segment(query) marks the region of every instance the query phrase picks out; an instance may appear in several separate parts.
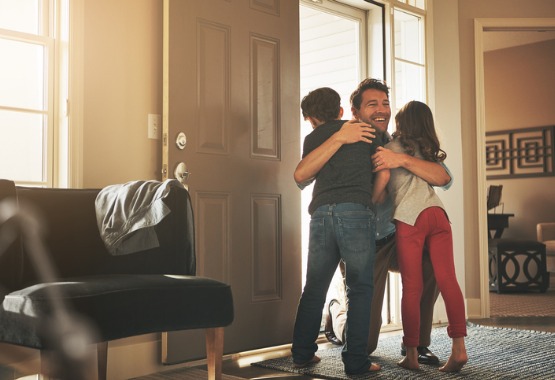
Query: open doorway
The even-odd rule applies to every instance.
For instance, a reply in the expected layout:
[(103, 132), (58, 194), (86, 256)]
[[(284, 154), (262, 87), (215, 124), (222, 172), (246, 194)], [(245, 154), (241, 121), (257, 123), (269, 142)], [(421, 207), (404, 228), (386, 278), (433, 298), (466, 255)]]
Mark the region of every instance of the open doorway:
[[(477, 19), (475, 23), (477, 118), (477, 132), (478, 174), (479, 193), (480, 231), (480, 279), (481, 309), (482, 317), (490, 317), (491, 309), (488, 279), (487, 228), (485, 217), (487, 212), (485, 199), (487, 186), (493, 183), (486, 180), (485, 159), (485, 132), (492, 129), (503, 130), (532, 127), (545, 124), (540, 117), (549, 117), (551, 125), (553, 118), (547, 114), (552, 107), (547, 107), (537, 104), (547, 101), (545, 93), (538, 92), (532, 78), (538, 74), (535, 69), (526, 69), (520, 66), (517, 59), (505, 59), (505, 64), (516, 70), (511, 77), (512, 82), (521, 80), (522, 84), (518, 85), (516, 90), (508, 91), (514, 99), (519, 99), (527, 104), (527, 112), (516, 111), (514, 105), (509, 102), (499, 105), (510, 119), (503, 121), (497, 117), (498, 122), (492, 122), (493, 114), (499, 111), (488, 97), (498, 88), (492, 87), (491, 76), (502, 69), (497, 63), (495, 69), (487, 66), (486, 54), (497, 49), (513, 49), (514, 45), (527, 46), (551, 39), (551, 35), (555, 36), (555, 19)], [(544, 182), (551, 179), (511, 179), (494, 182), (498, 185), (504, 185), (503, 194), (504, 210), (516, 213), (509, 228), (503, 237), (535, 240), (535, 223), (530, 218), (536, 219), (547, 208), (538, 204), (539, 209), (534, 211), (533, 206), (537, 201), (541, 202), (542, 196), (537, 194), (524, 197), (523, 195), (546, 187)], [(538, 80), (542, 82), (549, 81), (552, 76), (547, 68), (546, 75)], [(540, 106), (540, 112), (534, 112), (535, 106)], [(526, 191), (519, 190), (519, 186), (526, 186)], [(524, 53), (528, 62), (530, 54)], [(530, 186), (531, 180), (538, 184)], [(521, 219), (517, 220), (519, 214)]]
[[(351, 118), (351, 113), (349, 99), (351, 93), (362, 79), (361, 54), (361, 40), (364, 34), (364, 12), (356, 9), (339, 6), (326, 10), (301, 3), (300, 8), (300, 39), (301, 99), (311, 91), (320, 87), (331, 87), (341, 95), (341, 104), (344, 110), (343, 118), (347, 120)], [(307, 211), (312, 196), (313, 184), (302, 190), (302, 209), (303, 287), (305, 282), (310, 216)], [(338, 269), (333, 280), (327, 297), (326, 304), (333, 298), (339, 299), (342, 295), (337, 289), (337, 283), (342, 279)], [(312, 130), (311, 124), (301, 117), (301, 143)]]
[[(383, 43), (375, 43), (376, 40), (383, 41), (383, 33), (368, 34), (369, 22), (383, 23), (381, 7), (366, 2), (366, 9), (359, 9), (336, 2), (326, 2), (322, 4), (300, 1), (300, 43), (301, 99), (309, 92), (319, 87), (331, 87), (341, 95), (341, 105), (344, 110), (343, 119), (347, 120), (351, 118), (350, 95), (363, 78), (370, 74), (383, 78)], [(307, 212), (312, 193), (312, 185), (302, 190), (302, 238), (303, 256), (302, 264), (303, 288), (305, 279), (310, 216)], [(331, 299), (340, 299), (344, 297), (338, 286), (342, 280), (338, 269), (327, 294), (326, 306)], [(312, 130), (310, 123), (301, 117), (301, 143)], [(372, 69), (373, 62), (378, 62), (377, 68)], [(380, 49), (372, 49), (375, 44)], [(372, 63), (368, 60), (372, 55)]]

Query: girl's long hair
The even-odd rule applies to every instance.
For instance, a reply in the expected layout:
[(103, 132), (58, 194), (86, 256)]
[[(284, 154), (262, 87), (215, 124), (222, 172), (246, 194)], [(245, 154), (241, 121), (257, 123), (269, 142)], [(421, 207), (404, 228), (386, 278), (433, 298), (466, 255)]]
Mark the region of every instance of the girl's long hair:
[(411, 101), (402, 107), (395, 117), (396, 126), (396, 130), (392, 135), (393, 138), (398, 138), (406, 153), (414, 156), (417, 149), (419, 150), (425, 160), (436, 162), (443, 162), (447, 155), (441, 148), (435, 129), (433, 117), (431, 110), (426, 104), (418, 101)]

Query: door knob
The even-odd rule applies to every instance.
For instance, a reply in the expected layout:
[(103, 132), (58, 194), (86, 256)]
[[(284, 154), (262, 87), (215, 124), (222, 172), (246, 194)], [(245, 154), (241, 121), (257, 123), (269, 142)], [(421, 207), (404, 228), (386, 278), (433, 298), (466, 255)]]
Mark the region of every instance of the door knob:
[(188, 180), (190, 173), (187, 169), (187, 165), (183, 162), (179, 162), (181, 163), (178, 163), (174, 171), (174, 175), (177, 180), (183, 184)]
[(176, 144), (179, 149), (182, 150), (185, 148), (187, 141), (187, 140), (186, 136), (184, 132), (180, 132), (177, 137), (176, 140)]

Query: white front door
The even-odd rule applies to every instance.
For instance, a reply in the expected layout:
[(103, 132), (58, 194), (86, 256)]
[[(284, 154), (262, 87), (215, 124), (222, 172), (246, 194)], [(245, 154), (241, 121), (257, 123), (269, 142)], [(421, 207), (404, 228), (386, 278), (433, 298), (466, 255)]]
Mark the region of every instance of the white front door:
[[(260, 0), (164, 0), (164, 136), (163, 163), (166, 170), (165, 178), (173, 178), (175, 169), (181, 162), (190, 175), (187, 181), (193, 204), (196, 232), (197, 274), (230, 283), (234, 299), (235, 320), (225, 331), (225, 353), (232, 353), (291, 342), (294, 319), (301, 290), (301, 257), (300, 192), (293, 181), (293, 171), (300, 158), (299, 61), (299, 6), (298, 1)], [(171, 363), (204, 356), (202, 331), (163, 334), (163, 361)]]

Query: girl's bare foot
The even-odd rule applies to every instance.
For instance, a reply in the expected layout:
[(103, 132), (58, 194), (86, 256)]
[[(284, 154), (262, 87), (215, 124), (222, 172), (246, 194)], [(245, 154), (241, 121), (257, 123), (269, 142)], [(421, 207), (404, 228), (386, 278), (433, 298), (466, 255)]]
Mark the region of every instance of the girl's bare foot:
[(464, 338), (453, 338), (452, 352), (447, 362), (444, 366), (440, 367), (439, 370), (443, 372), (457, 372), (461, 370), (463, 366), (467, 363), (468, 359), (464, 342)]
[(452, 354), (445, 365), (439, 368), (439, 371), (446, 372), (457, 372), (461, 370), (463, 366), (467, 363), (468, 358), (467, 357), (465, 353), (465, 355), (460, 357), (454, 358)]
[(418, 354), (417, 347), (406, 347), (406, 355), (402, 360), (398, 362), (398, 365), (402, 367), (407, 369), (414, 370), (419, 369), (418, 356)]

